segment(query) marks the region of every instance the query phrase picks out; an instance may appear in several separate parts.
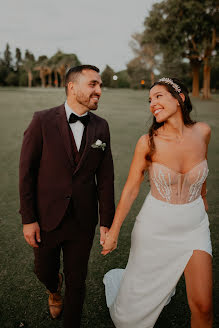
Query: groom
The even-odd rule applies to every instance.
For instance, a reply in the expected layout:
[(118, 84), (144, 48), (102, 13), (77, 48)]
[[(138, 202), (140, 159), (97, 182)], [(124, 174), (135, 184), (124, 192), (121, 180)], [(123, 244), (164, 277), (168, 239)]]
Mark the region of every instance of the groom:
[(56, 319), (60, 314), (63, 306), (61, 295), (63, 276), (59, 271), (60, 267), (60, 253), (62, 249), (65, 283), (64, 314), (64, 328), (79, 328), (85, 292), (85, 282), (89, 257), (98, 218), (98, 207), (100, 220), (100, 244), (104, 243), (106, 233), (111, 225), (114, 213), (114, 178), (109, 129), (107, 122), (89, 111), (97, 109), (100, 96), (102, 83), (98, 68), (90, 65), (82, 65), (68, 69), (65, 86), (67, 99), (63, 105), (35, 113), (31, 122), (24, 134), (20, 160), (20, 211), (22, 218), (24, 238), (34, 248), (35, 264), (35, 272), (40, 281), (46, 286), (49, 296), (48, 302), (51, 316)]

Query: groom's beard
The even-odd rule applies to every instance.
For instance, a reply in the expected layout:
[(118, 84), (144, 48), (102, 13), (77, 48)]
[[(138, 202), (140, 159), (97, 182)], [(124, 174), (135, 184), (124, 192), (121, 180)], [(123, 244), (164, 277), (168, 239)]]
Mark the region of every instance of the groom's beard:
[(76, 98), (77, 102), (90, 110), (96, 110), (98, 107), (99, 98), (100, 96), (95, 93), (94, 93), (90, 95), (89, 96), (80, 91), (77, 92)]

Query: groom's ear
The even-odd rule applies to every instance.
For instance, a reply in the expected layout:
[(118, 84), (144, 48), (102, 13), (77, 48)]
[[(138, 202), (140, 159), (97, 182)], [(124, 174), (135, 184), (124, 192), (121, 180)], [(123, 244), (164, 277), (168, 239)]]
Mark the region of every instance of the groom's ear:
[(75, 83), (71, 81), (68, 83), (67, 90), (68, 88), (68, 95), (74, 95), (75, 93)]

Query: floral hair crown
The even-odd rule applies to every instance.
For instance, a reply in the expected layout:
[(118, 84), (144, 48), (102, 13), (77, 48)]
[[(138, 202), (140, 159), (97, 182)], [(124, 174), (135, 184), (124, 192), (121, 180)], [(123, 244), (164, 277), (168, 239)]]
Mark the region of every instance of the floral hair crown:
[(173, 87), (176, 92), (180, 93), (181, 91), (181, 89), (179, 85), (175, 83), (174, 83), (172, 79), (163, 77), (164, 78), (159, 79), (158, 82), (162, 82), (168, 84), (169, 84)]

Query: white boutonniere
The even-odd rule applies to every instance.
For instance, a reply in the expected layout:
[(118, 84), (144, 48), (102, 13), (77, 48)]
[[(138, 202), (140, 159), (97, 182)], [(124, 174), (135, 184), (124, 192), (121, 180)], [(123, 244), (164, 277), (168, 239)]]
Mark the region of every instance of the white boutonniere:
[(100, 140), (98, 138), (98, 141), (97, 139), (95, 143), (90, 146), (93, 148), (101, 148), (104, 152), (106, 145), (106, 143), (104, 143)]

